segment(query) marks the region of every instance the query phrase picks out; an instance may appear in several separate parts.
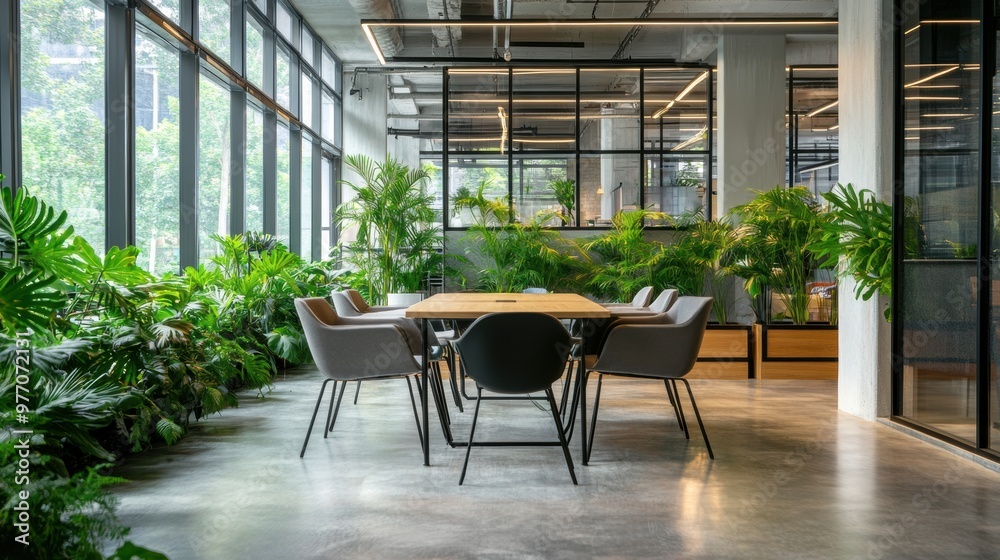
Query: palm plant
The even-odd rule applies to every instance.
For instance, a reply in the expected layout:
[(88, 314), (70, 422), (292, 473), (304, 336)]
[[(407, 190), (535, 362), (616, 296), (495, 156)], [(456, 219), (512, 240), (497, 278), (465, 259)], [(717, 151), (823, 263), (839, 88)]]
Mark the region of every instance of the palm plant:
[(390, 157), (384, 162), (377, 162), (366, 156), (346, 156), (344, 162), (361, 177), (361, 183), (344, 182), (353, 190), (354, 198), (337, 208), (336, 217), (342, 227), (353, 227), (356, 232), (355, 241), (349, 244), (344, 252), (346, 261), (355, 267), (367, 285), (366, 294), (375, 302), (386, 303), (388, 294), (406, 291), (417, 291), (426, 275), (441, 266), (444, 258), (438, 250), (441, 244), (441, 230), (434, 222), (435, 214), (431, 207), (433, 196), (427, 193), (424, 184), (427, 174), (423, 169), (412, 169)]
[(467, 190), (452, 199), (452, 206), (457, 212), (464, 209), (472, 211), (475, 220), (464, 237), (473, 243), (468, 250), (472, 258), (465, 259), (470, 263), (477, 260), (472, 253), (478, 254), (483, 266), (475, 272), (479, 288), (491, 292), (517, 292), (530, 287), (542, 287), (551, 291), (575, 289), (582, 265), (586, 257), (575, 243), (560, 236), (558, 232), (542, 225), (557, 215), (553, 213), (541, 213), (525, 223), (515, 222), (506, 197), (490, 198), (485, 195), (490, 182), (482, 181), (474, 195)]
[(706, 221), (703, 217), (694, 221), (687, 229), (680, 232), (679, 236), (674, 243), (664, 248), (664, 255), (655, 274), (656, 285), (676, 288), (683, 295), (702, 295), (707, 284), (709, 294), (713, 299), (712, 306), (717, 322), (727, 323), (730, 300), (728, 289), (728, 280), (732, 275), (730, 252), (736, 241), (734, 230), (731, 224), (724, 220)]
[[(840, 275), (852, 278), (856, 282), (855, 297), (867, 301), (877, 293), (890, 298), (892, 291), (892, 207), (879, 201), (872, 191), (865, 189), (857, 191), (852, 184), (846, 184), (822, 196), (829, 204), (832, 219), (822, 224), (822, 232), (818, 239), (810, 248), (820, 261), (821, 266), (839, 270)], [(886, 321), (891, 320), (891, 307), (887, 306), (884, 311)], [(907, 253), (915, 253), (916, 247), (909, 247)]]
[(645, 239), (644, 229), (647, 219), (657, 220), (666, 219), (666, 215), (646, 210), (620, 211), (611, 220), (611, 230), (583, 245), (584, 250), (595, 253), (599, 258), (599, 264), (592, 268), (586, 283), (589, 292), (602, 299), (613, 301), (630, 301), (643, 286), (658, 285), (657, 272), (661, 266), (661, 261), (664, 257), (663, 245), (657, 242), (650, 242)]
[(561, 214), (565, 223), (572, 225), (574, 218), (574, 209), (576, 198), (576, 189), (575, 182), (570, 179), (553, 180), (550, 185), (554, 192), (556, 200), (562, 209)]
[(828, 218), (822, 211), (809, 190), (804, 187), (778, 188), (759, 193), (752, 201), (734, 209), (732, 214), (742, 222), (736, 229), (737, 238), (732, 248), (736, 273), (746, 280), (745, 289), (758, 303), (756, 311), (759, 319), (764, 317), (760, 304), (768, 288), (775, 291), (786, 308), (788, 315), (794, 324), (805, 324), (808, 319), (809, 294), (806, 285), (820, 265), (811, 250)]

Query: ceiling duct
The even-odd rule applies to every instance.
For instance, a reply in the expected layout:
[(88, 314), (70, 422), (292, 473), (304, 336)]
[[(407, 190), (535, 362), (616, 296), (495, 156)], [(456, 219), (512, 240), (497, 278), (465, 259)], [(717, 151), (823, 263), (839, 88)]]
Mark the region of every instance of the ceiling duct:
[[(361, 19), (370, 19), (391, 20), (396, 19), (397, 15), (390, 0), (348, 0)], [(391, 57), (399, 55), (403, 48), (402, 38), (397, 27), (379, 25), (371, 28), (384, 57)]]
[[(461, 0), (427, 0), (428, 15), (429, 19), (457, 20), (461, 18)], [(459, 26), (443, 26), (439, 27), (432, 27), (432, 32), (435, 38), (435, 46), (449, 49), (450, 52), (453, 51), (456, 42), (462, 39), (462, 28)]]

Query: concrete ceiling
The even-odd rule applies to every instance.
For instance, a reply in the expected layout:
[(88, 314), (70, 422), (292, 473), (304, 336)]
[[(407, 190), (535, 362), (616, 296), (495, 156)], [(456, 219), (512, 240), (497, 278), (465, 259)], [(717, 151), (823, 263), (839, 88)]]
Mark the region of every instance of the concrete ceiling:
[[(297, 0), (290, 0), (318, 34), (339, 56), (347, 68), (378, 65), (376, 59), (361, 30), (359, 22), (362, 18), (437, 19), (446, 11), (450, 19), (493, 18), (494, 2), (481, 0)], [(654, 18), (686, 17), (695, 18), (787, 17), (836, 17), (838, 0), (659, 0), (650, 16)], [(629, 30), (627, 27), (605, 28), (547, 28), (514, 30), (510, 33), (513, 42), (571, 42), (584, 44), (575, 48), (552, 46), (513, 46), (510, 51), (514, 60), (549, 59), (612, 59)], [(436, 28), (438, 37), (428, 28), (404, 28), (401, 32), (401, 49), (396, 56), (440, 59), (440, 65), (446, 65), (451, 56), (489, 58), (493, 55), (492, 28), (457, 28), (452, 25), (452, 36), (448, 39), (447, 28)], [(718, 29), (678, 29), (642, 28), (621, 55), (625, 57), (671, 59), (682, 61), (709, 61), (714, 53), (714, 39)], [(536, 18), (551, 19), (625, 19), (638, 17), (648, 5), (645, 0), (514, 0), (511, 9), (514, 19)], [(799, 42), (808, 41), (811, 34), (795, 32)], [(816, 36), (816, 40), (829, 42), (829, 37)], [(504, 35), (501, 29), (499, 42), (502, 50)], [(501, 12), (506, 7), (500, 0)]]

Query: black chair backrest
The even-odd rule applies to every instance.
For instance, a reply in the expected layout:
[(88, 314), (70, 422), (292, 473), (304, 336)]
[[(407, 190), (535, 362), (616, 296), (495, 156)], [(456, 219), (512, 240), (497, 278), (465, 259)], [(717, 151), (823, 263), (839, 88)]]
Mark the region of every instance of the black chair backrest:
[(492, 392), (513, 394), (530, 393), (547, 389), (562, 375), (572, 343), (571, 337), (559, 320), (549, 315), (538, 313), (496, 313), (480, 317), (470, 326), (456, 343), (467, 374), (483, 388)]

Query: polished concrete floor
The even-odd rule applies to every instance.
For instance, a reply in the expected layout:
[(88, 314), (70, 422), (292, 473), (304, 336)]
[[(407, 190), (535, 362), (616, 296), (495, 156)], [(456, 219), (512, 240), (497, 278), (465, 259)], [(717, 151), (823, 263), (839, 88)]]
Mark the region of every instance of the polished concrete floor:
[[(432, 412), (431, 467), (424, 467), (404, 381), (366, 382), (356, 407), (346, 399), (333, 434), (324, 441), (318, 425), (304, 459), (297, 456), (322, 376), (308, 369), (278, 380), (266, 399), (244, 398), (240, 407), (200, 422), (180, 444), (134, 456), (118, 473), (132, 481), (118, 488), (120, 518), (132, 528), (131, 541), (167, 553), (171, 559), (398, 559), (453, 558), (575, 559), (590, 558), (781, 559), (929, 559), (1000, 558), (1000, 474), (885, 426), (837, 412), (834, 381), (692, 381), (717, 458), (710, 460), (697, 430), (686, 441), (671, 412), (661, 383), (615, 378), (606, 382), (591, 465), (581, 466), (578, 439), (571, 446), (580, 485), (572, 485), (559, 448), (474, 448), (465, 486), (457, 485), (465, 450), (446, 446)], [(549, 412), (524, 401), (484, 403), (476, 437), (555, 437)], [(456, 434), (466, 434), (472, 415), (452, 412)]]

